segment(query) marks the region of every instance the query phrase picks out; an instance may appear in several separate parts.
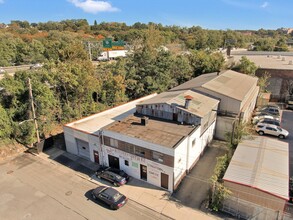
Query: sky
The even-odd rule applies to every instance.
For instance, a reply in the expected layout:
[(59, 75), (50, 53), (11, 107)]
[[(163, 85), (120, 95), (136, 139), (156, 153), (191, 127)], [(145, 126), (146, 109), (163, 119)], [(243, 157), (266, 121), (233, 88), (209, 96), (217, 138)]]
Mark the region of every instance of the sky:
[(59, 21), (69, 19), (87, 19), (88, 23), (92, 25), (96, 19), (97, 23), (106, 22), (123, 22), (130, 26), (136, 22), (147, 23), (152, 22), (164, 25), (174, 25), (184, 27), (199, 26), (205, 29), (224, 30), (251, 30), (266, 29), (289, 28), (293, 27), (293, 0), (109, 0), (102, 1), (98, 0), (0, 0), (0, 23), (8, 24), (13, 20), (27, 21), (31, 23), (54, 21)]

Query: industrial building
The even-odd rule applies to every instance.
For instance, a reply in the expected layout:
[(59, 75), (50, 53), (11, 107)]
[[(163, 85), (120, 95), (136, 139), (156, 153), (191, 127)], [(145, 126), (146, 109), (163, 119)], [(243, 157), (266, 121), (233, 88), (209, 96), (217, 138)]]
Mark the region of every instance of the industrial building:
[(255, 219), (278, 219), (282, 216), (286, 203), (289, 199), (289, 148), (288, 143), (272, 138), (257, 136), (243, 141), (239, 144), (234, 154), (223, 178), (224, 184), (232, 193), (226, 200), (224, 204), (224, 210), (245, 219), (250, 219), (251, 217), (255, 217)]

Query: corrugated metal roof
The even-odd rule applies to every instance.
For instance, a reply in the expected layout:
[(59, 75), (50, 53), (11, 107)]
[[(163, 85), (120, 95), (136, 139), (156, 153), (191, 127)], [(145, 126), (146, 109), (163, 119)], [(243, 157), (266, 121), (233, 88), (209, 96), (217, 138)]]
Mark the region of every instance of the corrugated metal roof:
[(196, 89), (197, 88), (201, 86), (207, 82), (208, 82), (218, 76), (218, 73), (216, 72), (212, 73), (209, 73), (203, 74), (184, 83), (169, 90), (170, 91), (188, 90)]
[[(193, 114), (200, 117), (203, 117), (211, 111), (219, 102), (219, 100), (214, 99), (196, 92), (190, 91), (192, 90), (188, 90), (186, 91), (175, 91), (165, 92), (158, 95), (154, 97), (153, 98), (140, 103), (137, 105), (159, 104), (166, 104), (171, 105)], [(190, 100), (190, 104), (188, 109), (184, 108), (185, 102), (185, 96), (191, 96), (193, 100)]]
[(255, 136), (253, 139), (248, 139), (241, 142), (236, 149), (224, 177), (224, 181), (229, 181), (249, 186), (269, 193), (288, 200), (289, 176), (288, 143), (272, 138)]
[(255, 85), (258, 79), (257, 77), (248, 76), (248, 75), (236, 72), (231, 70), (226, 70), (228, 71), (222, 72), (221, 71), (220, 75), (206, 83), (202, 85), (202, 87), (207, 89), (229, 97), (233, 98), (237, 100), (243, 100), (253, 85)]

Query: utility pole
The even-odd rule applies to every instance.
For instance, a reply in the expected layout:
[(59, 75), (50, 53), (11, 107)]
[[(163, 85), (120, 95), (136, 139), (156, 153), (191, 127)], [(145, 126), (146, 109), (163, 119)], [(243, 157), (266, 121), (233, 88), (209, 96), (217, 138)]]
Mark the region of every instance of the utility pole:
[(91, 42), (88, 42), (88, 47), (90, 59), (91, 62), (92, 60), (92, 55), (91, 46)]
[(32, 88), (30, 80), (30, 78), (28, 78), (29, 92), (29, 97), (31, 104), (31, 106), (33, 117), (34, 122), (36, 131), (37, 139), (38, 144), (40, 141), (38, 126), (38, 125), (35, 112), (34, 103), (33, 99)]

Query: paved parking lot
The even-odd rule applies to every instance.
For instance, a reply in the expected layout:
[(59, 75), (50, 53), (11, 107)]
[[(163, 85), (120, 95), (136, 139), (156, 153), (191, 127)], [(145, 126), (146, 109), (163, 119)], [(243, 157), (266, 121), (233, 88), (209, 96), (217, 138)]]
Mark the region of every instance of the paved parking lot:
[(283, 110), (282, 115), (281, 127), (282, 127), (289, 131), (289, 136), (284, 141), (288, 143), (289, 143), (289, 176), (292, 177), (293, 177), (293, 111), (291, 110)]

